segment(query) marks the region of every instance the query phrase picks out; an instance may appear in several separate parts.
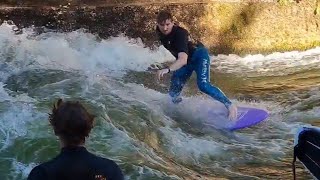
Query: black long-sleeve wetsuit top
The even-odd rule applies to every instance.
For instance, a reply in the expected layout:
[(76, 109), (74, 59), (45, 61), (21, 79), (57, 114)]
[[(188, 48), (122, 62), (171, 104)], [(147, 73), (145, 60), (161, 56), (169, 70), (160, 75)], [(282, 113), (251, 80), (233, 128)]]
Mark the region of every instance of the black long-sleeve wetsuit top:
[(39, 165), (34, 168), (28, 176), (28, 180), (123, 180), (124, 178), (122, 172), (116, 163), (113, 161), (105, 158), (99, 157), (87, 151), (85, 147), (66, 147), (61, 149), (61, 151), (59, 155), (53, 159), (45, 163)]

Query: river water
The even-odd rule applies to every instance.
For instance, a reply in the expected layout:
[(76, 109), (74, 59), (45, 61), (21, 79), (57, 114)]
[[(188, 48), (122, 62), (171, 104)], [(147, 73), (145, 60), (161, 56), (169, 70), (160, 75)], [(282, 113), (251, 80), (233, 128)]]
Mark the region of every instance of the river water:
[[(147, 49), (139, 39), (130, 39), (124, 36), (115, 37), (104, 40), (82, 30), (67, 33), (49, 32), (39, 34), (32, 28), (24, 29), (23, 33), (15, 34), (12, 30), (13, 26), (3, 23), (0, 28), (0, 179), (25, 179), (32, 168), (42, 162), (49, 160), (59, 153), (59, 144), (48, 122), (48, 115), (54, 102), (59, 98), (81, 101), (91, 112), (97, 116), (94, 128), (86, 143), (89, 151), (114, 160), (119, 164), (127, 179), (292, 179), (291, 165), (294, 133), (300, 125), (320, 125), (320, 47), (300, 52), (277, 52), (267, 55), (255, 54), (243, 56), (231, 55), (212, 56), (211, 81), (228, 95), (237, 105), (262, 108), (269, 111), (270, 117), (265, 121), (250, 128), (232, 132), (206, 126), (201, 123), (203, 119), (208, 108), (221, 108), (221, 104), (198, 91), (194, 75), (183, 90), (184, 100), (180, 105), (171, 105), (167, 96), (169, 77), (160, 82), (156, 81), (154, 73), (146, 70), (151, 64), (161, 64), (175, 60), (163, 47), (153, 50)], [(310, 176), (298, 162), (296, 175), (302, 179), (312, 179)]]

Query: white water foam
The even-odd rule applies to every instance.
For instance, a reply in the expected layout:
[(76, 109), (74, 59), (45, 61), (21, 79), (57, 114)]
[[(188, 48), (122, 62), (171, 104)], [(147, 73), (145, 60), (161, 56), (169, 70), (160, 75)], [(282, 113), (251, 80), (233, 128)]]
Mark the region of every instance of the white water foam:
[[(242, 133), (241, 131), (237, 132), (231, 136), (236, 139), (226, 145), (224, 140), (222, 143), (220, 140), (226, 138), (216, 134), (213, 136), (219, 136), (214, 139), (207, 136), (199, 137), (192, 135), (177, 127), (176, 123), (186, 123), (190, 125), (190, 128), (198, 128), (198, 131), (201, 131), (203, 121), (209, 118), (205, 113), (207, 111), (211, 108), (217, 108), (222, 109), (224, 108), (222, 104), (207, 97), (201, 96), (185, 97), (183, 101), (177, 105), (170, 105), (170, 100), (166, 95), (139, 85), (130, 83), (125, 85), (125, 88), (119, 89), (114, 89), (114, 93), (118, 95), (123, 99), (127, 101), (137, 101), (145, 105), (164, 118), (158, 120), (163, 123), (163, 126), (157, 128), (162, 132), (165, 144), (164, 147), (172, 156), (184, 162), (194, 163), (197, 164), (203, 157), (212, 156), (216, 156), (220, 158), (228, 159), (228, 157), (224, 157), (223, 152), (227, 150), (233, 150), (237, 149), (245, 152), (249, 150), (255, 151), (256, 150), (263, 151), (267, 154), (278, 156), (283, 156), (284, 154), (282, 146), (288, 143), (288, 141), (281, 141), (281, 139), (276, 139), (272, 141), (264, 142), (260, 142), (259, 137), (256, 133), (260, 131), (265, 134), (264, 129), (269, 129), (260, 125), (256, 128), (261, 130), (257, 132)], [(281, 121), (282, 117), (280, 113), (283, 109), (271, 102), (257, 102), (235, 101), (240, 106), (261, 108), (270, 110), (270, 118), (265, 122), (268, 124), (274, 126), (280, 126), (281, 131), (290, 131), (286, 123)], [(216, 120), (217, 128), (225, 125), (226, 121)], [(181, 120), (171, 119), (171, 115), (177, 116)], [(173, 112), (169, 115), (165, 111)], [(241, 138), (241, 142), (234, 141)], [(266, 137), (262, 136), (260, 138), (268, 138), (266, 133)], [(275, 130), (275, 134), (278, 136), (277, 130)], [(234, 161), (238, 161), (236, 157)]]
[(33, 103), (37, 101), (30, 97), (25, 94), (21, 94), (14, 97), (10, 96), (7, 91), (3, 86), (5, 85), (0, 82), (0, 102), (5, 106), (2, 111), (0, 115), (0, 132), (1, 136), (0, 145), (0, 151), (6, 148), (10, 145), (12, 141), (18, 137), (26, 135), (28, 131), (26, 126), (27, 122), (34, 120), (38, 116), (42, 114), (37, 113), (33, 104)]
[[(35, 163), (26, 164), (19, 162), (18, 161), (14, 159), (12, 162), (12, 165), (14, 173), (13, 176), (16, 176), (20, 174), (23, 175), (21, 176), (27, 178), (29, 174), (33, 167), (37, 166), (36, 165)], [(18, 177), (13, 178), (16, 179), (18, 179)]]
[(13, 26), (3, 23), (0, 27), (0, 53), (1, 61), (11, 67), (9, 73), (14, 73), (28, 69), (37, 68), (45, 69), (72, 70), (79, 70), (84, 72), (97, 74), (102, 73), (107, 73), (115, 75), (120, 74), (127, 70), (144, 71), (153, 63), (160, 63), (173, 60), (173, 56), (162, 47), (156, 51), (152, 51), (144, 46), (139, 40), (131, 39), (123, 36), (111, 38), (106, 40), (99, 40), (93, 35), (80, 30), (68, 33), (56, 33), (50, 32), (35, 36), (32, 28), (24, 29), (24, 33), (17, 35), (11, 30)]
[(257, 75), (269, 76), (280, 75), (285, 75), (293, 73), (297, 71), (320, 68), (320, 47), (316, 47), (316, 48), (305, 51), (298, 52), (300, 51), (285, 52), (283, 53), (277, 52), (267, 55), (258, 54), (252, 55), (246, 55), (245, 57), (241, 57), (233, 54), (229, 55), (224, 55), (212, 56), (212, 64), (219, 70), (224, 72), (233, 73), (254, 73)]
[[(35, 36), (33, 28), (24, 29), (22, 34), (16, 35), (12, 30), (13, 26), (3, 23), (0, 27), (0, 52), (1, 60), (9, 64), (14, 65), (15, 70), (27, 68), (46, 68), (64, 70), (79, 70), (90, 73), (97, 73), (95, 74), (110, 72), (114, 74), (120, 73), (126, 70), (140, 71), (144, 71), (152, 64), (157, 63), (161, 63), (174, 60), (174, 58), (162, 45), (158, 50), (152, 51), (144, 46), (140, 39), (130, 39), (123, 36), (115, 37), (104, 40), (97, 40), (97, 37), (82, 30), (75, 31), (68, 33), (62, 33), (50, 32)], [(256, 73), (266, 75), (288, 74), (305, 69), (320, 67), (320, 47), (301, 52), (296, 51), (281, 53), (274, 53), (267, 55), (263, 55), (259, 54), (242, 57), (235, 55), (225, 55), (211, 56), (214, 67), (218, 70), (230, 73)], [(8, 60), (8, 56), (13, 56), (13, 60)]]
[(24, 103), (14, 103), (16, 104), (7, 105), (11, 107), (6, 111), (1, 113), (0, 116), (1, 121), (0, 122), (0, 131), (2, 135), (0, 135), (4, 138), (1, 141), (1, 146), (0, 150), (2, 150), (6, 148), (11, 144), (12, 140), (16, 139), (18, 137), (22, 137), (27, 135), (28, 131), (27, 127), (27, 123), (36, 119), (36, 114), (40, 115), (37, 113), (39, 112), (35, 112), (35, 108), (32, 104)]

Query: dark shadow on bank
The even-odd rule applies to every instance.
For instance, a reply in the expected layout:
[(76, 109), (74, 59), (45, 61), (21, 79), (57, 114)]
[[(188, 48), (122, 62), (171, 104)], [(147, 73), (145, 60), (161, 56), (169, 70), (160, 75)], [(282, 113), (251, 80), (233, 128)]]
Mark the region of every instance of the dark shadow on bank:
[(151, 30), (155, 28), (152, 22), (154, 18), (154, 14), (144, 7), (140, 6), (118, 6), (116, 7), (97, 7), (93, 9), (82, 7), (36, 8), (10, 9), (0, 11), (0, 22), (11, 20), (19, 29), (32, 26), (35, 27), (35, 31), (43, 32), (45, 31), (40, 29), (47, 29), (60, 32), (70, 32), (81, 28), (86, 30), (90, 33), (94, 34), (102, 38), (117, 37), (120, 33), (131, 38), (141, 38), (146, 46), (152, 46), (155, 39), (155, 33)]

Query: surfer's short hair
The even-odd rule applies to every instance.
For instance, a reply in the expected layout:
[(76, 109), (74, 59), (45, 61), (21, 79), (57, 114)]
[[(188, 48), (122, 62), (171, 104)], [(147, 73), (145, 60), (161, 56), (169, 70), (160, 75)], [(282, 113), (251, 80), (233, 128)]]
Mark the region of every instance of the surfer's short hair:
[(95, 116), (89, 113), (83, 105), (78, 102), (74, 102), (70, 101), (64, 102), (61, 98), (54, 104), (51, 115), (49, 113), (49, 121), (52, 126), (54, 130), (55, 135), (59, 136), (63, 141), (67, 145), (78, 145), (85, 142), (85, 138), (88, 137), (90, 132), (93, 127), (94, 120)]
[(163, 11), (158, 12), (157, 19), (157, 23), (160, 23), (158, 24), (165, 22), (167, 20), (173, 20), (173, 16), (172, 15), (169, 11), (165, 10), (161, 10)]

